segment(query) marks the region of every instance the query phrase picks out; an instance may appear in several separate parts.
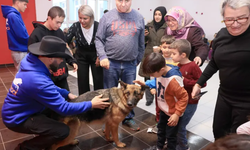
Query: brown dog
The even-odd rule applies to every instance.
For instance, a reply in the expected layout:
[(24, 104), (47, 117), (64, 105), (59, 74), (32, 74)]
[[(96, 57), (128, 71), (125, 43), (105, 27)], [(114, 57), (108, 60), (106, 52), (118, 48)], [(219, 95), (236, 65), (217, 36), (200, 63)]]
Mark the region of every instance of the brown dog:
[[(114, 141), (117, 147), (124, 147), (127, 145), (119, 141), (118, 136), (118, 129), (119, 123), (125, 119), (125, 118), (143, 97), (145, 89), (147, 86), (130, 85), (120, 81), (121, 88), (114, 87), (109, 89), (103, 89), (95, 91), (88, 92), (81, 95), (71, 102), (76, 102), (89, 101), (93, 99), (97, 95), (103, 94), (103, 98), (109, 98), (110, 106), (105, 109), (92, 109), (86, 112), (80, 114), (76, 116), (69, 116), (64, 118), (62, 121), (70, 127), (70, 134), (67, 138), (60, 142), (53, 145), (50, 149), (55, 150), (60, 147), (67, 145), (73, 145), (78, 144), (78, 141), (74, 139), (78, 132), (80, 125), (80, 121), (85, 121), (83, 122), (89, 123), (97, 120), (102, 123), (105, 123), (105, 138), (109, 141)], [(110, 135), (111, 132), (112, 138)]]

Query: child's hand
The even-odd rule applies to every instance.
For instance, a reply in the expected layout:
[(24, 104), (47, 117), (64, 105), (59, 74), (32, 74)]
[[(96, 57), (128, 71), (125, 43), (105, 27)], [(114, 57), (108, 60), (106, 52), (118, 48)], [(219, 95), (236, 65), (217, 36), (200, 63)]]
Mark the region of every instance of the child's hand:
[(143, 86), (145, 85), (145, 82), (138, 80), (134, 80), (133, 83), (136, 83)]
[(168, 120), (168, 126), (176, 126), (177, 125), (179, 120), (179, 116), (177, 114), (173, 114), (173, 116), (172, 114)]
[(154, 46), (153, 48), (153, 52), (158, 53), (161, 51), (160, 47), (158, 46)]
[(156, 93), (156, 88), (155, 90), (154, 88), (150, 90), (150, 93), (153, 95), (157, 94)]

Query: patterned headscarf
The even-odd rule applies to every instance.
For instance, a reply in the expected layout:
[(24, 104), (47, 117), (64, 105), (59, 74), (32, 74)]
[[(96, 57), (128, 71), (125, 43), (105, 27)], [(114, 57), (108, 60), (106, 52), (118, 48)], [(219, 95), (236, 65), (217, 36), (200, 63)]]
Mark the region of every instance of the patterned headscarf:
[(167, 26), (166, 31), (168, 35), (172, 35), (177, 39), (186, 39), (188, 34), (189, 28), (193, 26), (195, 26), (201, 28), (202, 34), (204, 34), (204, 32), (200, 25), (196, 22), (190, 14), (184, 9), (180, 7), (174, 7), (170, 9), (165, 17), (165, 21), (167, 21), (167, 16), (170, 16), (176, 19), (178, 23), (178, 27), (177, 30), (173, 31), (168, 27)]

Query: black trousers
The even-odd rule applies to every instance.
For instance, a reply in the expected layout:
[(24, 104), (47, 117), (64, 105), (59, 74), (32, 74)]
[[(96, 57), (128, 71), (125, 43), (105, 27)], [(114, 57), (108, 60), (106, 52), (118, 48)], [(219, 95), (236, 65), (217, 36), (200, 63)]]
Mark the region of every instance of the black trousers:
[(78, 87), (79, 95), (84, 93), (88, 91), (90, 91), (89, 78), (89, 67), (91, 67), (91, 69), (93, 81), (94, 90), (103, 89), (103, 68), (99, 66), (98, 68), (95, 64), (95, 62), (97, 57), (95, 52), (85, 52), (84, 55), (84, 57), (79, 58), (79, 56), (75, 57), (77, 58), (78, 68), (77, 74), (78, 78)]
[(69, 127), (65, 124), (61, 122), (55, 120), (48, 117), (44, 114), (37, 114), (30, 117), (24, 122), (18, 126), (16, 127), (8, 128), (11, 130), (15, 132), (29, 134), (39, 134), (35, 138), (25, 141), (24, 142), (20, 144), (22, 150), (40, 150), (48, 148), (52, 145), (59, 141), (61, 141), (67, 137), (68, 137), (70, 131)]
[[(154, 99), (154, 95), (152, 95), (149, 88), (146, 88), (145, 93), (146, 97), (146, 101), (149, 102), (151, 102), (152, 103)], [(150, 77), (144, 77), (144, 81), (147, 82), (145, 81), (150, 80)]]
[(177, 140), (177, 135), (179, 122), (176, 126), (169, 126), (167, 125), (169, 117), (171, 116), (166, 115), (163, 111), (160, 111), (160, 118), (157, 126), (158, 130), (157, 137), (158, 135), (157, 147), (161, 149), (163, 149), (166, 140), (166, 138), (168, 142), (167, 146), (167, 150), (176, 150)]
[[(247, 116), (250, 115), (250, 108), (250, 104), (246, 104), (246, 106), (248, 105), (249, 107), (244, 108), (240, 107), (232, 106), (234, 105), (229, 103), (231, 102), (226, 101), (224, 97), (219, 94), (218, 95), (217, 100), (215, 108), (213, 124), (213, 131), (215, 140), (216, 140), (227, 135), (231, 133), (236, 133), (236, 129), (242, 124), (248, 121)], [(237, 102), (240, 103), (242, 102)]]

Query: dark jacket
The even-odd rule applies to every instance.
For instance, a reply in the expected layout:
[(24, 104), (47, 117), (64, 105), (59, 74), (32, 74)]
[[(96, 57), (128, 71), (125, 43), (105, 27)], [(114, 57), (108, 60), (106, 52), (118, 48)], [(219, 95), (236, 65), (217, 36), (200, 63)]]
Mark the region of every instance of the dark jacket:
[(191, 52), (189, 58), (192, 62), (193, 60), (196, 56), (199, 56), (202, 60), (202, 65), (207, 58), (209, 50), (208, 46), (202, 39), (201, 33), (202, 33), (201, 29), (197, 27), (191, 27), (189, 30), (188, 37), (187, 35), (187, 40), (190, 42), (191, 46)]
[(72, 40), (73, 37), (75, 37), (76, 44), (77, 48), (75, 54), (75, 58), (76, 56), (77, 61), (81, 60), (81, 58), (85, 58), (84, 57), (85, 52), (94, 52), (96, 53), (95, 41), (95, 37), (97, 30), (99, 22), (94, 21), (94, 29), (92, 39), (90, 45), (88, 43), (85, 38), (81, 29), (81, 25), (79, 21), (74, 23), (73, 24), (69, 29), (67, 34), (66, 35), (66, 42), (69, 44)]
[[(56, 30), (50, 30), (46, 28), (43, 24), (35, 22), (33, 22), (34, 29), (30, 36), (28, 41), (28, 45), (35, 43), (40, 42), (44, 36), (49, 35), (58, 37), (64, 40), (65, 42), (65, 37), (63, 31), (60, 29)], [(76, 60), (74, 59), (64, 59), (64, 61), (60, 64), (57, 72), (53, 73), (53, 75), (51, 77), (54, 82), (57, 82), (63, 79), (66, 79), (68, 75), (68, 68), (66, 64), (66, 62), (70, 65), (72, 66), (74, 62), (75, 64), (76, 62)]]
[(155, 30), (153, 23), (153, 21), (147, 24), (148, 27), (149, 25), (149, 33), (146, 37), (145, 35), (145, 40), (147, 43), (147, 47), (146, 45), (145, 51), (140, 67), (139, 71), (139, 75), (143, 77), (150, 77), (146, 75), (142, 72), (142, 64), (146, 56), (153, 52), (153, 46), (160, 46), (161, 44), (161, 39), (165, 32), (166, 26), (166, 24), (164, 24), (159, 28), (157, 32)]

